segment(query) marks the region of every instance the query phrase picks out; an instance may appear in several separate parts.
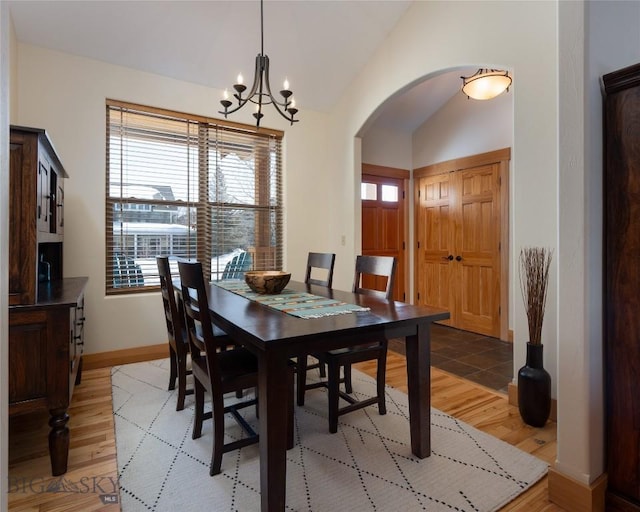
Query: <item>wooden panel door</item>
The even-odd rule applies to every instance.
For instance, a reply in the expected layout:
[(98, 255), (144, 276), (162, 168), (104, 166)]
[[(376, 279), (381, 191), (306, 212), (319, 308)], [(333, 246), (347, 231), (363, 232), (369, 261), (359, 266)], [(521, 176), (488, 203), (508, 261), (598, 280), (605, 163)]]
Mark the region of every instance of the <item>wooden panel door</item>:
[(455, 315), (450, 298), (452, 294), (451, 286), (454, 255), (452, 251), (453, 238), (450, 199), (450, 173), (422, 178), (419, 185), (420, 191), (417, 213), (418, 237), (418, 249), (416, 257), (417, 265), (417, 305), (428, 305), (448, 309), (451, 314), (451, 319), (441, 322), (452, 326)]
[(457, 326), (463, 329), (499, 337), (500, 297), (500, 259), (499, 184), (498, 163), (473, 169), (456, 172), (456, 190), (459, 190), (459, 205), (456, 209), (457, 217), (455, 223), (454, 265), (457, 273), (456, 292), (459, 296), (451, 298), (457, 301)]
[[(454, 327), (508, 340), (507, 296), (508, 262), (501, 250), (503, 245), (508, 248), (508, 211), (506, 189), (507, 152), (499, 151), (444, 163), (415, 171), (416, 206), (415, 218), (416, 230), (416, 304), (448, 309), (452, 317), (445, 323)], [(501, 188), (505, 176), (505, 189)]]
[[(362, 255), (394, 256), (397, 261), (396, 280), (394, 284), (394, 300), (401, 301), (406, 301), (405, 280), (406, 276), (405, 253), (405, 204), (404, 179), (363, 174), (362, 179), (363, 186), (362, 205)], [(364, 286), (384, 290), (386, 285), (385, 278), (376, 278), (376, 282), (372, 283), (365, 279)]]

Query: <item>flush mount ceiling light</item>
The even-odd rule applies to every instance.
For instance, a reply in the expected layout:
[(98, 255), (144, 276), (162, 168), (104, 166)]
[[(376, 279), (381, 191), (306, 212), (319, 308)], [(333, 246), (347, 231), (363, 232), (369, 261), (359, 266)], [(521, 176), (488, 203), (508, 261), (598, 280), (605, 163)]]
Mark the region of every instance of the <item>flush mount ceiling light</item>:
[(292, 124), (299, 121), (293, 118), (298, 111), (295, 107), (295, 101), (293, 97), (293, 93), (289, 88), (289, 82), (285, 79), (281, 92), (282, 100), (277, 99), (272, 93), (269, 78), (269, 58), (264, 52), (264, 39), (263, 0), (260, 1), (261, 39), (261, 50), (255, 60), (255, 72), (253, 84), (247, 95), (243, 97), (243, 94), (247, 88), (243, 83), (242, 74), (238, 75), (237, 83), (232, 86), (236, 92), (232, 95), (237, 101), (237, 106), (229, 110), (233, 103), (229, 98), (228, 90), (225, 90), (221, 101), (224, 111), (218, 111), (226, 117), (230, 114), (239, 110), (248, 103), (252, 103), (256, 105), (253, 115), (256, 119), (256, 126), (259, 127), (260, 121), (263, 116), (262, 109), (264, 105), (272, 104), (281, 116)]
[(476, 73), (469, 77), (460, 77), (463, 81), (462, 91), (468, 98), (472, 98), (478, 100), (485, 100), (494, 98), (504, 92), (508, 90), (512, 83), (512, 78), (508, 75), (508, 71), (481, 68)]

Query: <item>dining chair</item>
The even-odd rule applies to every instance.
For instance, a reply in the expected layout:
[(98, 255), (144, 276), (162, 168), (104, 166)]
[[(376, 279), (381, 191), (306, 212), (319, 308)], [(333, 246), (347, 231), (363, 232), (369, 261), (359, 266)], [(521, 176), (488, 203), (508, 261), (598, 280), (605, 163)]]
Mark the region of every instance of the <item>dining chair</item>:
[[(303, 396), (305, 390), (320, 386), (328, 388), (329, 418), (329, 431), (333, 433), (337, 432), (338, 417), (348, 413), (377, 403), (380, 415), (386, 414), (385, 388), (387, 347), (388, 342), (386, 338), (363, 341), (362, 345), (329, 351), (313, 355), (322, 363), (327, 364), (327, 380), (306, 385), (305, 376), (298, 373), (299, 383), (298, 394), (302, 390)], [(365, 256), (359, 255), (356, 259), (354, 280), (352, 289), (354, 293), (373, 296), (388, 300), (393, 300), (393, 287), (397, 263), (396, 257), (380, 256)], [(350, 370), (352, 364), (367, 361), (377, 359), (377, 396), (361, 400), (356, 399), (353, 395)], [(383, 290), (378, 290), (369, 285), (365, 286), (364, 279), (377, 280), (378, 276), (386, 278), (386, 283)], [(341, 408), (338, 403), (341, 398), (350, 404)], [(339, 387), (341, 382), (345, 382), (345, 392), (341, 391)], [(343, 370), (344, 378), (340, 378), (340, 369)]]
[[(328, 288), (332, 288), (332, 284), (335, 261), (335, 253), (325, 253), (309, 252), (307, 262), (305, 281), (308, 284), (322, 286)], [(312, 274), (315, 275), (314, 269), (320, 269), (320, 271), (325, 271), (323, 280), (318, 276), (312, 278)]]
[[(258, 387), (258, 362), (256, 356), (242, 346), (229, 347), (229, 340), (224, 336), (216, 336), (211, 320), (210, 307), (202, 271), (202, 265), (198, 262), (178, 261), (185, 321), (190, 348), (195, 392), (195, 414), (192, 438), (196, 439), (201, 436), (204, 419), (213, 419), (213, 444), (210, 475), (220, 474), (223, 454), (258, 442), (260, 437), (240, 413), (241, 409), (255, 405), (257, 414), (257, 397), (236, 402), (225, 406), (224, 397), (225, 393), (235, 392)], [(247, 436), (225, 444), (224, 415), (230, 412)], [(287, 397), (288, 402), (287, 435), (288, 448), (293, 447), (293, 370), (291, 367)], [(212, 409), (209, 413), (204, 414), (204, 396), (205, 390), (210, 394)]]
[[(332, 285), (335, 262), (335, 253), (325, 253), (309, 252), (307, 262), (305, 278), (305, 283), (311, 285), (322, 286), (330, 289)], [(300, 406), (304, 405), (306, 374), (307, 370), (319, 369), (321, 379), (326, 377), (326, 365), (316, 359), (316, 363), (308, 364), (308, 355), (301, 355), (297, 357), (296, 373), (297, 379), (297, 404)]]
[(161, 293), (166, 323), (169, 347), (170, 365), (169, 390), (175, 390), (176, 378), (178, 382), (178, 396), (176, 410), (180, 411), (184, 409), (185, 396), (193, 394), (193, 388), (187, 390), (187, 375), (191, 375), (191, 370), (187, 370), (187, 362), (189, 351), (188, 339), (184, 328), (183, 313), (181, 309), (181, 304), (177, 301), (170, 268), (169, 258), (165, 256), (157, 256), (156, 260), (160, 279)]

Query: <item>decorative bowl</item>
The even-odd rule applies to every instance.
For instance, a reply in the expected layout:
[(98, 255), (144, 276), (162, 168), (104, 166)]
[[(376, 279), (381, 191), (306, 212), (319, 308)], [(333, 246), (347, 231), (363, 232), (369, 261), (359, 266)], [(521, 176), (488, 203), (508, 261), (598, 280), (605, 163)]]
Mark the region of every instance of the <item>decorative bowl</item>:
[(291, 273), (280, 271), (275, 271), (249, 271), (245, 272), (245, 280), (250, 289), (259, 294), (279, 294), (283, 290), (290, 280)]

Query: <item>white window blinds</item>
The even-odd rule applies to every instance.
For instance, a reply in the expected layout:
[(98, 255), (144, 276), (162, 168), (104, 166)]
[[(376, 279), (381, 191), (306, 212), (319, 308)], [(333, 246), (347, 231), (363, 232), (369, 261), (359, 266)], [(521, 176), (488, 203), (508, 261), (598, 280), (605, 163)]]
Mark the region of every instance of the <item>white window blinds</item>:
[[(254, 127), (221, 122), (217, 120), (107, 100), (106, 158), (107, 162), (106, 207), (106, 293), (126, 293), (160, 286), (155, 257), (165, 255), (201, 260), (205, 272), (212, 280), (241, 277), (247, 269), (280, 269), (282, 265), (282, 189), (281, 132), (261, 130), (257, 134)], [(172, 270), (177, 273), (177, 265), (173, 261)]]

